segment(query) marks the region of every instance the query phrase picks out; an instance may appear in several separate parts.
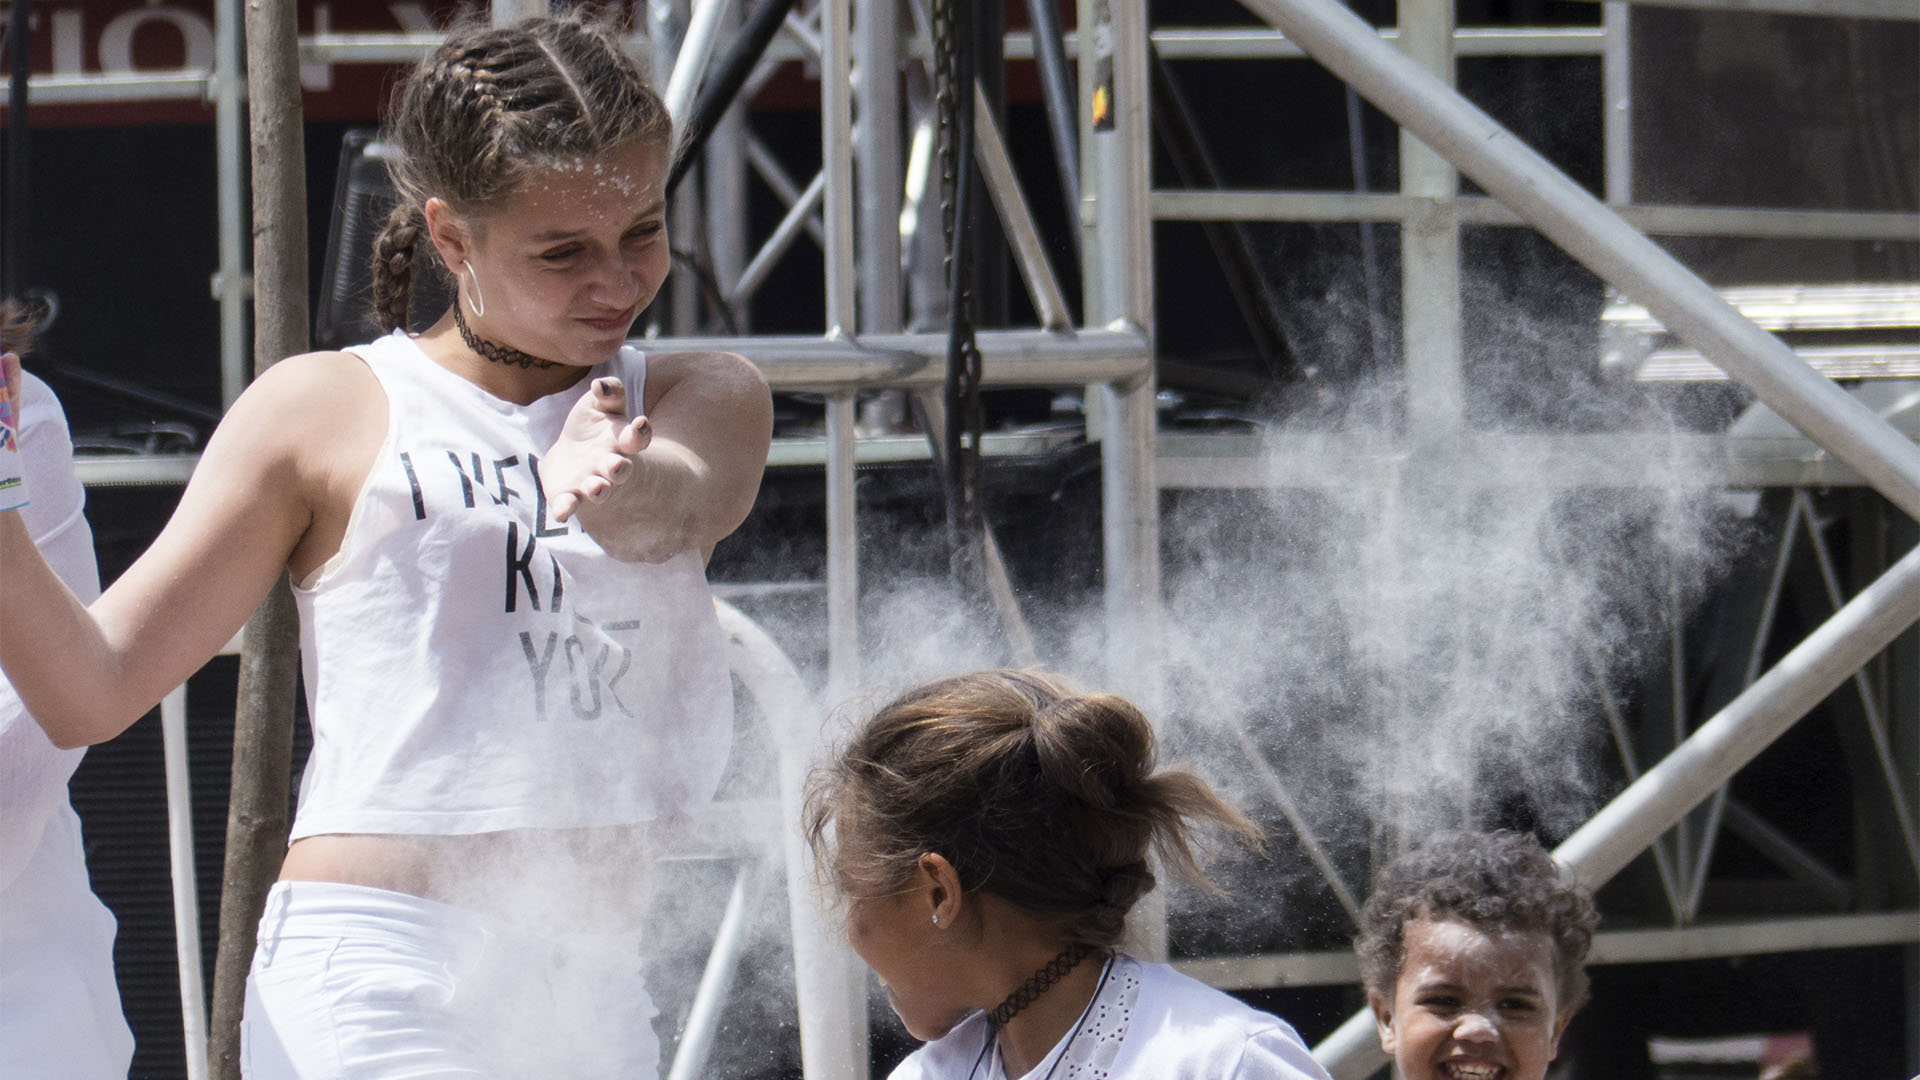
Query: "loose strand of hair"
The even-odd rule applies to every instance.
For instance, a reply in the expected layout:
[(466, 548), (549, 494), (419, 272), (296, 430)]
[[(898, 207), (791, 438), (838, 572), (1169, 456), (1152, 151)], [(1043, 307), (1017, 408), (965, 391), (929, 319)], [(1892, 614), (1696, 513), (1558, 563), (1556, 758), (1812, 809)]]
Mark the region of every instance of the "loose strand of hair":
[(20, 357), (25, 357), (32, 351), (40, 326), (43, 310), (34, 304), (10, 297), (0, 302), (0, 351), (10, 352)]

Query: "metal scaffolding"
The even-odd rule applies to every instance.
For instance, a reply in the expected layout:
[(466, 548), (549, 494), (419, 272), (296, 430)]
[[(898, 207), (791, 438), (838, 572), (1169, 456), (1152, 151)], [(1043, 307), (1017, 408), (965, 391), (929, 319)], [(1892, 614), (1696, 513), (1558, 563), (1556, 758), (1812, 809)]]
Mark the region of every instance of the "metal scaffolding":
[[(1155, 634), (1161, 593), (1159, 491), (1193, 487), (1275, 487), (1398, 482), (1375, 443), (1329, 435), (1260, 461), (1252, 437), (1158, 433), (1155, 418), (1152, 226), (1159, 221), (1392, 222), (1403, 228), (1403, 320), (1408, 341), (1409, 439), (1447, 442), (1469, 459), (1558, 461), (1563, 484), (1632, 485), (1646, 447), (1623, 435), (1502, 435), (1469, 430), (1462, 406), (1460, 239), (1463, 226), (1532, 226), (1572, 253), (1795, 426), (1806, 438), (1691, 435), (1706, 485), (1770, 488), (1866, 484), (1908, 515), (1920, 518), (1920, 447), (1739, 312), (1643, 233), (1912, 240), (1920, 231), (1916, 214), (1637, 205), (1632, 198), (1626, 2), (1607, 0), (1597, 27), (1485, 30), (1457, 27), (1450, 0), (1402, 0), (1397, 28), (1374, 29), (1331, 0), (1241, 0), (1268, 28), (1148, 28), (1144, 4), (1079, 0), (1077, 27), (1060, 41), (1079, 67), (1077, 227), (1082, 317), (1076, 326), (998, 129), (983, 123), (976, 157), (1040, 325), (980, 333), (986, 385), (1078, 387), (1087, 395), (1087, 438), (1100, 446), (1104, 592), (1110, 682), (1151, 702), (1160, 696)], [(824, 394), (826, 437), (776, 452), (824, 465), (829, 699), (839, 700), (860, 684), (855, 465), (886, 450), (858, 433), (857, 396), (887, 389), (933, 398), (947, 351), (946, 335), (911, 328), (903, 302), (901, 205), (916, 198), (911, 155), (890, 122), (903, 111), (896, 80), (860, 76), (928, 62), (925, 11), (886, 0), (801, 3), (747, 82), (760, 86), (778, 64), (799, 58), (819, 68), (822, 168), (812, 179), (791, 178), (735, 116), (701, 155), (710, 262), (729, 302), (749, 298), (792, 245), (809, 236), (822, 248), (825, 307), (820, 335), (717, 337), (695, 331), (685, 299), (652, 349), (730, 349), (754, 359), (776, 390)], [(1920, 617), (1920, 554), (1908, 552), (1849, 601), (1820, 553), (1836, 613), (1769, 672), (1752, 671), (1746, 689), (1663, 760), (1641, 771), (1622, 736), (1631, 785), (1557, 851), (1572, 873), (1596, 886), (1651, 846), (1676, 917), (1674, 930), (1601, 936), (1595, 959), (1650, 959), (1792, 947), (1920, 942), (1909, 912), (1785, 919), (1757, 931), (1691, 927), (1717, 823), (1744, 831), (1816, 880), (1822, 868), (1724, 796), (1728, 778)], [(1400, 192), (1152, 191), (1149, 174), (1148, 44), (1168, 59), (1317, 60), (1402, 124)], [(1605, 125), (1605, 199), (1596, 199), (1450, 89), (1459, 56), (1600, 56)], [(220, 133), (222, 343), (226, 401), (237, 395), (245, 369), (238, 53), (230, 5), (212, 73), (33, 81), (36, 102), (217, 95)], [(807, 1076), (865, 1076), (864, 983), (801, 888), (804, 851), (786, 846)], [(725, 2), (650, 0), (650, 25), (684, 31), (680, 53), (659, 72), (680, 117), (728, 26)], [(1353, 981), (1345, 953), (1197, 958), (1184, 966), (1219, 985), (1242, 988)], [(418, 57), (435, 36), (318, 34), (302, 41), (303, 60), (386, 64)], [(1317, 1050), (1337, 1078), (1365, 1078), (1380, 1067), (1370, 1018), (1360, 1013)], [(1912, 807), (1872, 693), (1860, 682), (1902, 840), (1920, 872)], [(754, 249), (731, 205), (756, 174), (789, 206), (782, 223)], [(1741, 7), (1912, 19), (1902, 0), (1745, 0)], [(1699, 806), (1712, 807), (1715, 823), (1696, 859), (1674, 859), (1658, 839)], [(729, 615), (730, 633), (773, 698), (787, 677), (750, 624)], [(83, 463), (84, 478), (181, 477), (180, 461)], [(1795, 494), (1788, 523), (1820, 542), (1805, 495)], [(1045, 50), (1032, 34), (1007, 34), (1006, 56), (1023, 60)], [(1357, 901), (1324, 855), (1314, 860), (1349, 911)], [(782, 753), (782, 802), (797, 807), (797, 781)], [(1112, 114), (1096, 125), (1086, 104), (1110, 91)], [(1459, 174), (1473, 178), (1491, 197), (1460, 195)], [(1143, 938), (1164, 948), (1163, 931), (1150, 925)]]

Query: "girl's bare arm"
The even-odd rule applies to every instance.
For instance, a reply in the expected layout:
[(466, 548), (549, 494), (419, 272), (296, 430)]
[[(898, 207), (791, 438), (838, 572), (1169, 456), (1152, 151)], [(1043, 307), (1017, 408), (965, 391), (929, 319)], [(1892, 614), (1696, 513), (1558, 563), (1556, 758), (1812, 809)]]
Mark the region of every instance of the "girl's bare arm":
[(384, 408), (366, 409), (365, 385), (373, 378), (358, 360), (341, 354), (310, 354), (276, 365), (241, 396), (211, 438), (175, 512), (153, 545), (90, 608), (77, 600), (41, 558), (16, 513), (0, 513), (0, 666), (54, 743), (67, 748), (100, 742), (117, 735), (217, 652), (257, 607), (314, 521), (316, 506), (326, 507), (358, 453), (362, 475), (381, 436), (376, 428), (368, 441), (368, 411), (383, 426)]

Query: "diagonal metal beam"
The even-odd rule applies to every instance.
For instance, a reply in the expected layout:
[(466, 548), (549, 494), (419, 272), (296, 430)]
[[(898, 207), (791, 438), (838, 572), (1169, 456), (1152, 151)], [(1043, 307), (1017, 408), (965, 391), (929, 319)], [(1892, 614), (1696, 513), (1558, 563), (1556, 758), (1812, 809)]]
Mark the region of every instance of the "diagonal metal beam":
[[(757, 137), (749, 134), (746, 145), (746, 157), (748, 164), (789, 210), (804, 197), (802, 191), (778, 160)], [(823, 250), (825, 245), (824, 228), (817, 213), (806, 216), (804, 226), (810, 236)]]
[(1356, 928), (1362, 925), (1361, 905), (1346, 883), (1285, 785), (1243, 723), (1236, 719), (1229, 721), (1237, 745), (1276, 805), (1293, 829), (1304, 850), (1334, 894)]
[(1754, 325), (1688, 269), (1447, 85), (1379, 39), (1377, 31), (1334, 0), (1241, 0), (1244, 6), (1273, 25), (1569, 253), (1644, 306), (1664, 324), (1833, 455), (1854, 466), (1871, 485), (1913, 518), (1920, 518), (1920, 447), (1831, 381), (1818, 374), (1780, 340)]
[[(1627, 730), (1625, 720), (1593, 653), (1590, 643), (1582, 640), (1582, 648), (1586, 663), (1621, 761), (1623, 771), (1629, 784), (1639, 779), (1641, 772), (1631, 735)], [(1657, 875), (1670, 912), (1676, 921), (1680, 920), (1682, 907), (1678, 877), (1668, 852), (1666, 838), (1657, 838), (1649, 849), (1654, 859)]]
[[(1900, 829), (1911, 867), (1920, 874), (1920, 835), (1906, 797), (1900, 769), (1893, 752), (1885, 718), (1864, 671), (1856, 671), (1852, 679), (1860, 699), (1863, 714), (1887, 790), (1892, 812)], [(1811, 499), (1803, 488), (1795, 494), (1828, 599), (1837, 609), (1843, 601), (1837, 572), (1823, 533), (1812, 509)]]
[[(1718, 788), (1920, 618), (1920, 547), (1916, 547), (1853, 598), (1767, 672), (1560, 845), (1554, 853), (1572, 877), (1594, 887), (1607, 881), (1664, 832)], [(1377, 1045), (1371, 1013), (1362, 1009), (1314, 1049), (1316, 1057), (1337, 1080), (1362, 1080), (1386, 1062)]]
[(756, 254), (725, 298), (730, 307), (746, 301), (759, 287), (805, 226), (812, 220), (815, 210), (821, 205), (825, 190), (825, 173), (818, 173), (792, 205), (769, 239)]
[(992, 110), (978, 82), (973, 86), (975, 102), (975, 157), (1007, 236), (1014, 248), (1015, 260), (1042, 325), (1049, 330), (1062, 331), (1072, 327), (1071, 312), (1041, 242), (1036, 222), (1026, 204), (1006, 146)]

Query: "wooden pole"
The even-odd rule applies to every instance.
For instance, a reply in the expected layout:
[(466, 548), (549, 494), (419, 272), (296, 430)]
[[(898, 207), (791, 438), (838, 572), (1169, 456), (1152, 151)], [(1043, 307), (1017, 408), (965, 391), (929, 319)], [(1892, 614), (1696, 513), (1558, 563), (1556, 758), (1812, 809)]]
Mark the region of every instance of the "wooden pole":
[[(237, 1080), (240, 1076), (240, 1023), (246, 978), (267, 893), (281, 866), (288, 835), (293, 702), (298, 666), (297, 614), (284, 574), (245, 628), (237, 694), (232, 781), (212, 1009), (210, 1060), (215, 1078)], [(309, 339), (304, 142), (297, 48), (297, 4), (247, 3), (245, 13), (253, 200), (255, 376), (281, 358), (308, 350)]]

